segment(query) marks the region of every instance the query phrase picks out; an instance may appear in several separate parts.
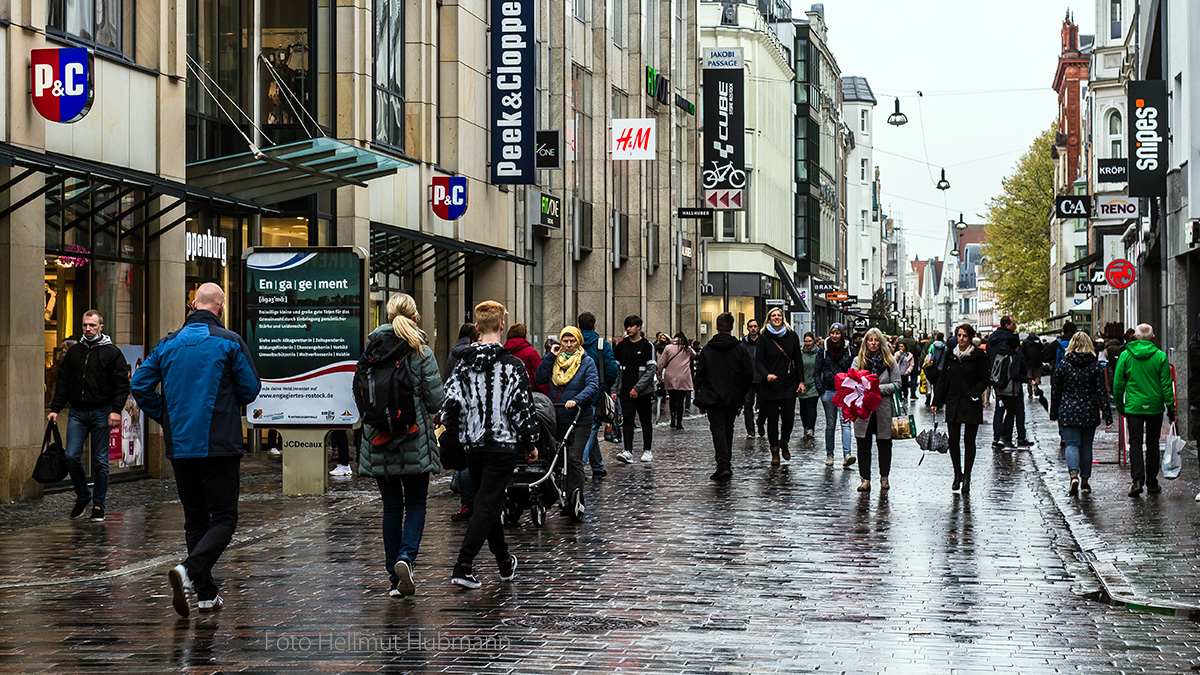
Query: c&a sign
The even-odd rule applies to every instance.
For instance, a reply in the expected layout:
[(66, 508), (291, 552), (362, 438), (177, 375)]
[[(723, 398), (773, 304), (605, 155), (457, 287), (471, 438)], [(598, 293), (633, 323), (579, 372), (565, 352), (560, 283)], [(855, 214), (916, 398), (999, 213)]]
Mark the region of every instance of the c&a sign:
[(90, 50), (83, 48), (62, 48), (58, 49), (36, 49), (31, 51), (31, 88), (33, 104), (38, 113), (49, 121), (61, 123), (73, 123), (83, 118), (89, 111), (94, 99), (93, 74), (93, 62)]
[(435, 215), (444, 220), (457, 220), (465, 214), (468, 206), (468, 184), (466, 176), (433, 176), (431, 187), (431, 204)]

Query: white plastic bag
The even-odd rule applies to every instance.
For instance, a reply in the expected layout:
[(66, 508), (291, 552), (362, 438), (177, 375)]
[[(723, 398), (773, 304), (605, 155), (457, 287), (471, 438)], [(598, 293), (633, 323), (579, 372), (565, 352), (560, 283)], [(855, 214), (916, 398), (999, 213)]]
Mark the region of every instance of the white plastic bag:
[(1186, 442), (1179, 436), (1176, 425), (1172, 423), (1170, 432), (1165, 439), (1161, 471), (1164, 478), (1173, 480), (1179, 477), (1182, 464), (1182, 451)]

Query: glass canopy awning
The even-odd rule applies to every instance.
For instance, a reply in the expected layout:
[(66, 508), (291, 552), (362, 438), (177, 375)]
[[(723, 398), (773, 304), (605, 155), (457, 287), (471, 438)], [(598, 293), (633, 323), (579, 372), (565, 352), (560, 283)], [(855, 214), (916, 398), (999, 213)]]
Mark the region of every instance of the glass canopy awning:
[(366, 186), (366, 181), (390, 175), (411, 164), (341, 141), (323, 137), (260, 149), (254, 148), (251, 152), (192, 163), (187, 168), (188, 184), (261, 204), (272, 204), (347, 185)]

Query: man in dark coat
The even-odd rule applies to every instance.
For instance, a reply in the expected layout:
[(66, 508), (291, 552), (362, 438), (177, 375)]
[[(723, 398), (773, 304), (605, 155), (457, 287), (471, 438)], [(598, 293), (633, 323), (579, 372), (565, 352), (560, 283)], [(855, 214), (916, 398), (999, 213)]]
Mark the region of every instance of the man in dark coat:
[(739, 346), (739, 340), (731, 335), (734, 319), (730, 312), (719, 314), (715, 323), (718, 334), (711, 339), (699, 355), (696, 379), (696, 405), (705, 411), (708, 417), (714, 444), (717, 468), (710, 478), (714, 480), (727, 480), (732, 476), (731, 465), (734, 428), (738, 410), (752, 384), (754, 373), (754, 367), (746, 351)]
[[(755, 410), (756, 400), (761, 406), (761, 376), (754, 370), (752, 383), (745, 396), (743, 404), (743, 411), (747, 436), (752, 439), (755, 435)], [(747, 323), (747, 334), (741, 339), (740, 343), (752, 363), (755, 359), (756, 347), (759, 337), (759, 322), (755, 319), (750, 319)], [(760, 414), (757, 423), (757, 435), (761, 437), (765, 436), (765, 415)]]

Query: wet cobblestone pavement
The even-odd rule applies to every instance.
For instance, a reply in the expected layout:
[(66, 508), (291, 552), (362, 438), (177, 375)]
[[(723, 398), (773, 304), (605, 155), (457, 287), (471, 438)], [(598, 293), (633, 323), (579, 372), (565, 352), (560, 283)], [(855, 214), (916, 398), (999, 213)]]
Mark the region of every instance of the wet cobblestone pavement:
[[(97, 524), (60, 519), (0, 533), (0, 672), (276, 672), (741, 673), (1194, 672), (1200, 668), (1200, 631), (1192, 621), (1114, 607), (1085, 597), (1099, 588), (1089, 568), (1078, 560), (1074, 525), (1092, 525), (1095, 539), (1132, 569), (1163, 552), (1186, 558), (1171, 548), (1183, 525), (1123, 547), (1108, 540), (1122, 531), (1150, 530), (1193, 503), (1185, 485), (1167, 485), (1159, 500), (1134, 503), (1103, 476), (1117, 469), (1099, 467), (1091, 503), (1068, 504), (1057, 458), (1057, 441), (1038, 410), (1033, 418), (1040, 447), (1033, 452), (990, 452), (985, 427), (969, 498), (950, 493), (951, 468), (946, 455), (921, 455), (913, 441), (897, 441), (889, 492), (856, 493), (859, 473), (825, 465), (819, 425), (816, 443), (797, 443), (790, 465), (771, 469), (765, 439), (736, 438), (733, 482), (724, 487), (710, 483), (711, 445), (703, 419), (688, 419), (685, 432), (657, 428), (653, 464), (609, 464), (609, 478), (587, 483), (589, 511), (582, 525), (554, 515), (540, 531), (525, 522), (509, 535), (521, 564), (513, 584), (500, 584), (485, 552), (478, 567), (484, 588), (468, 592), (447, 582), (464, 527), (448, 520), (458, 503), (441, 476), (431, 490), (429, 518), (416, 570), (417, 596), (401, 601), (388, 599), (379, 531), (380, 505), (373, 482), (353, 477), (322, 498), (283, 498), (275, 481), (254, 479), (243, 496), (239, 534), (217, 569), (227, 606), (217, 613), (178, 620), (170, 606), (165, 571), (182, 557), (182, 515), (178, 504), (155, 500), (122, 508), (122, 485), (113, 486), (107, 523)], [(260, 455), (246, 459), (247, 474), (269, 476), (276, 466)]]

